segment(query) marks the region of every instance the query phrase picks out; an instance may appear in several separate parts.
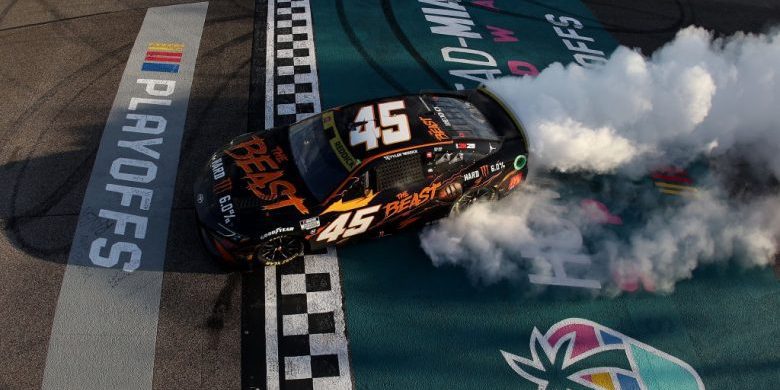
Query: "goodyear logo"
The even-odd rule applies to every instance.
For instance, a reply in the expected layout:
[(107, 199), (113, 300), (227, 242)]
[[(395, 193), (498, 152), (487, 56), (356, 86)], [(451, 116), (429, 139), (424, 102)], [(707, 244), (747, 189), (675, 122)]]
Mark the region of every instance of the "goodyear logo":
[(351, 154), (341, 138), (335, 124), (333, 113), (330, 111), (322, 114), (322, 120), (323, 126), (326, 130), (331, 129), (333, 130), (334, 136), (329, 142), (337, 157), (347, 170), (351, 171), (361, 162), (355, 158)]
[(155, 72), (178, 73), (183, 53), (184, 45), (179, 43), (164, 43), (152, 42), (147, 47), (143, 64), (141, 70)]

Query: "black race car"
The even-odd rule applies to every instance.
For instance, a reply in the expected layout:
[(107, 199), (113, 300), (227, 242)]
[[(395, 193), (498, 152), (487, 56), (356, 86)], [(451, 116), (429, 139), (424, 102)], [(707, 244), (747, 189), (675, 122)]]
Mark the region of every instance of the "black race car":
[(195, 201), (203, 239), (210, 252), (227, 262), (248, 269), (260, 265), (278, 265), (330, 245), (338, 245), (359, 236), (382, 236), (414, 224), (427, 222), (462, 210), (477, 199), (494, 200), (506, 194), (521, 183), (527, 173), (528, 143), (521, 124), (496, 96), (482, 88), (474, 90), (390, 97), (335, 108), (293, 124), (239, 136), (213, 155), (195, 185)]

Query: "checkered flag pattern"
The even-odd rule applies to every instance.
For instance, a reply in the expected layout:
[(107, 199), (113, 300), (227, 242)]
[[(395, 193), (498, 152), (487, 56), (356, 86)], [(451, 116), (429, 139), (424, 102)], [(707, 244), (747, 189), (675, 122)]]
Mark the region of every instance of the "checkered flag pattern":
[(305, 260), (298, 260), (279, 268), (279, 316), (281, 320), (279, 342), (280, 373), (282, 374), (282, 388), (299, 389), (343, 388), (349, 375), (343, 313), (340, 309), (341, 303), (341, 294), (333, 283), (338, 283), (337, 268), (333, 267), (332, 261), (336, 261), (335, 252), (319, 256), (307, 256)]
[[(265, 290), (267, 305), (266, 320), (266, 366), (268, 377), (268, 388), (293, 389), (352, 389), (338, 261), (335, 250), (329, 247), (327, 254), (311, 255), (266, 271)], [(268, 27), (266, 39), (266, 91), (265, 128), (287, 125), (321, 112), (312, 19), (309, 0), (268, 0)]]
[(275, 65), (273, 76), (275, 98), (274, 103), (274, 124), (279, 125), (292, 123), (321, 111), (319, 102), (312, 24), (309, 1), (276, 0), (274, 33), (275, 37), (274, 47)]

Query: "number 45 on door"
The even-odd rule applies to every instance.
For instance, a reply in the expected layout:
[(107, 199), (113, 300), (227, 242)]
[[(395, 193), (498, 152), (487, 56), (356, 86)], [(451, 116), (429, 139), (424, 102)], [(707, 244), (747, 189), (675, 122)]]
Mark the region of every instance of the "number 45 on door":
[(341, 238), (346, 238), (363, 233), (369, 228), (374, 218), (373, 214), (380, 210), (381, 204), (369, 207), (360, 209), (341, 214), (322, 231), (317, 238), (317, 241), (335, 242)]

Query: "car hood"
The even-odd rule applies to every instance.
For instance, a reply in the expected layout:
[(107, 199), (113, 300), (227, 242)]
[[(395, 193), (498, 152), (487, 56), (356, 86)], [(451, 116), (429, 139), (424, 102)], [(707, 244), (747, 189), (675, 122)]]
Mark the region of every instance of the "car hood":
[(296, 167), (290, 151), (287, 127), (245, 134), (234, 139), (230, 143), (214, 153), (196, 181), (195, 189), (196, 207), (201, 221), (212, 229), (221, 232), (236, 233), (242, 236), (251, 236), (264, 233), (276, 228), (296, 227), (300, 220), (309, 218), (316, 203), (304, 184)]

